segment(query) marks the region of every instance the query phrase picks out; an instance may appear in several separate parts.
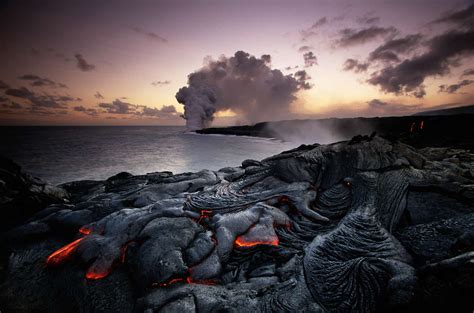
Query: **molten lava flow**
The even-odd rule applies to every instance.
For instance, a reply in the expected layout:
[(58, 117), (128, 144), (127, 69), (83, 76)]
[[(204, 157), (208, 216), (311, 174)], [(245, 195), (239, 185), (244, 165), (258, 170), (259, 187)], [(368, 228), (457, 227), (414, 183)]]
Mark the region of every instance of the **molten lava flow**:
[(84, 226), (80, 228), (79, 231), (82, 234), (87, 235), (91, 234), (92, 230)]
[(58, 265), (62, 263), (64, 261), (74, 252), (78, 245), (85, 237), (82, 237), (57, 250), (50, 255), (47, 259), (47, 265)]
[(189, 284), (198, 284), (211, 285), (215, 285), (217, 284), (216, 280), (209, 279), (207, 280), (194, 280), (189, 276), (188, 278), (187, 276), (186, 282)]
[(200, 216), (198, 222), (199, 223), (201, 222), (203, 218), (210, 217), (212, 217), (213, 213), (213, 211), (211, 210), (201, 210), (200, 212)]
[(109, 271), (99, 272), (95, 272), (91, 270), (89, 270), (86, 274), (86, 278), (90, 280), (96, 280), (101, 279), (105, 277), (111, 273)]
[(179, 282), (183, 282), (186, 280), (183, 278), (174, 278), (165, 282), (159, 283), (153, 283), (152, 286), (157, 287), (165, 287)]
[(414, 130), (416, 124), (414, 121), (411, 125), (410, 129), (410, 133), (412, 133)]
[(246, 241), (241, 237), (243, 236), (240, 236), (236, 238), (235, 242), (234, 242), (236, 246), (241, 247), (250, 247), (258, 245), (269, 245), (278, 246), (280, 240), (276, 239), (269, 241)]
[(132, 243), (132, 241), (128, 241), (130, 242), (124, 243), (126, 244), (122, 246), (120, 252), (120, 262), (123, 263), (125, 262), (125, 259), (128, 246)]
[(423, 130), (424, 126), (424, 121), (421, 121), (420, 126), (420, 130)]

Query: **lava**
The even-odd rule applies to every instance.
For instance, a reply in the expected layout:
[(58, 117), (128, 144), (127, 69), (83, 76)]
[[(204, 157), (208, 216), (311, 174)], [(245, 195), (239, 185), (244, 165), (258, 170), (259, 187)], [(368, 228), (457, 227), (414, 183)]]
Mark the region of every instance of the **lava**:
[(276, 239), (269, 241), (246, 241), (241, 237), (243, 236), (240, 236), (236, 238), (235, 242), (234, 242), (236, 246), (241, 247), (252, 247), (258, 245), (270, 245), (277, 246), (279, 245), (279, 241), (280, 240)]
[(217, 284), (216, 280), (209, 279), (207, 280), (194, 280), (189, 276), (188, 278), (187, 276), (186, 282), (189, 284), (196, 284), (211, 285), (215, 285)]
[(213, 211), (211, 210), (201, 210), (200, 212), (200, 216), (198, 222), (199, 223), (201, 222), (203, 218), (210, 217), (212, 217), (213, 213)]
[(412, 133), (414, 130), (416, 124), (414, 121), (411, 125), (410, 129), (410, 133)]
[(109, 271), (99, 272), (95, 272), (91, 270), (89, 270), (86, 274), (86, 278), (90, 280), (96, 280), (101, 279), (105, 277), (111, 273)]
[(122, 246), (120, 250), (120, 263), (124, 263), (125, 261), (126, 254), (128, 247), (132, 242), (133, 241), (128, 241), (130, 242), (124, 243), (126, 244)]
[(185, 279), (183, 278), (174, 278), (165, 282), (159, 283), (153, 283), (152, 286), (164, 287), (180, 282), (185, 282)]
[(87, 235), (91, 234), (92, 230), (93, 229), (88, 228), (84, 226), (80, 228), (79, 231), (82, 234)]
[(46, 263), (48, 264), (46, 265), (58, 265), (65, 261), (70, 255), (74, 252), (78, 245), (85, 237), (82, 237), (57, 250), (50, 255), (47, 259)]
[(424, 121), (421, 121), (420, 126), (420, 130), (423, 130), (424, 126)]

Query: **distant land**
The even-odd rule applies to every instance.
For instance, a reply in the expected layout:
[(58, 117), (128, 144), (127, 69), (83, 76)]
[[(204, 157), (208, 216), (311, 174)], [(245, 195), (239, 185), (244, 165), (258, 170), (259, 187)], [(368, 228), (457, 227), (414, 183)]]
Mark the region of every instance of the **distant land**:
[(425, 116), (438, 115), (447, 115), (468, 114), (474, 114), (474, 104), (472, 105), (462, 106), (458, 107), (443, 109), (432, 110), (420, 112), (413, 115), (421, 115)]
[(325, 119), (291, 120), (258, 123), (254, 125), (238, 126), (202, 129), (196, 132), (202, 134), (213, 134), (247, 136), (271, 138), (308, 144), (313, 143), (326, 143), (349, 139), (357, 135), (369, 135), (374, 132), (389, 139), (398, 140), (419, 148), (430, 146), (435, 147), (447, 146), (474, 150), (474, 132), (472, 131), (474, 123), (474, 105), (469, 106), (421, 112), (414, 115), (397, 117), (351, 118), (331, 118)]

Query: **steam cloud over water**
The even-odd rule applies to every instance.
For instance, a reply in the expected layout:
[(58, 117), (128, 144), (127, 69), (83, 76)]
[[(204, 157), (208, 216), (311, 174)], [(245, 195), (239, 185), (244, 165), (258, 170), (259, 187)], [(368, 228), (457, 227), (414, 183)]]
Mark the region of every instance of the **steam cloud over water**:
[(296, 93), (301, 89), (308, 89), (312, 86), (306, 81), (311, 78), (303, 71), (299, 71), (297, 75), (285, 75), (279, 70), (270, 68), (271, 59), (270, 55), (262, 55), (259, 59), (243, 51), (237, 51), (234, 56), (230, 57), (221, 56), (218, 60), (208, 60), (204, 67), (188, 76), (188, 86), (182, 87), (176, 94), (177, 101), (184, 105), (184, 117), (187, 122), (188, 131), (209, 127), (214, 118), (214, 114), (219, 111), (224, 111), (229, 109), (245, 118), (250, 123), (266, 120), (273, 120), (287, 117), (290, 112), (290, 105), (296, 98)]

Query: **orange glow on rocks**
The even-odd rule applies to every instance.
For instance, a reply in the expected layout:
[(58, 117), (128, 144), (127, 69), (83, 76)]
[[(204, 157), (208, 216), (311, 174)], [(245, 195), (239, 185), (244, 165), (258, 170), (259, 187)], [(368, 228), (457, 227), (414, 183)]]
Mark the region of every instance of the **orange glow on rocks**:
[(86, 278), (89, 280), (96, 280), (101, 279), (105, 277), (111, 273), (108, 271), (101, 272), (97, 272), (90, 270), (86, 273)]
[(120, 263), (124, 263), (125, 261), (126, 254), (128, 246), (133, 242), (130, 242), (132, 241), (128, 242), (124, 245), (121, 247), (120, 254)]
[(203, 218), (210, 217), (212, 217), (213, 213), (213, 211), (211, 210), (201, 210), (200, 212), (200, 216), (198, 222), (199, 223), (201, 222)]
[(216, 281), (211, 279), (205, 280), (194, 280), (190, 277), (187, 277), (186, 282), (189, 284), (197, 284), (212, 285), (216, 285), (217, 283)]
[(165, 282), (159, 283), (153, 283), (152, 286), (155, 287), (166, 287), (179, 282), (185, 282), (185, 279), (183, 278), (174, 278)]
[(238, 236), (235, 241), (235, 245), (239, 247), (251, 247), (259, 245), (269, 245), (278, 246), (279, 242), (278, 238), (271, 241), (246, 241), (241, 237), (243, 236)]
[(50, 255), (47, 259), (47, 265), (58, 265), (65, 261), (70, 255), (74, 252), (78, 245), (85, 237), (82, 237), (57, 250)]
[(92, 230), (88, 228), (84, 227), (81, 227), (79, 230), (80, 233), (86, 235), (87, 235), (91, 234)]

